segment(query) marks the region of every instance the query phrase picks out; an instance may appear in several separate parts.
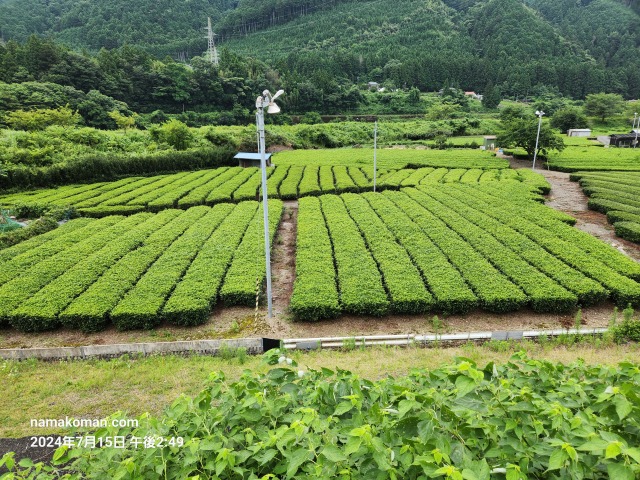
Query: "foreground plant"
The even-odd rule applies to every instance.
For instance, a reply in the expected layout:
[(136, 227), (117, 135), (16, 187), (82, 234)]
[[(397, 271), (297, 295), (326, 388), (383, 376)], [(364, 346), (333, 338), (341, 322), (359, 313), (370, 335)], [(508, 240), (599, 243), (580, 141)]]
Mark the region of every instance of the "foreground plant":
[[(640, 396), (640, 369), (637, 364), (623, 363), (617, 367), (589, 366), (579, 363), (567, 366), (529, 359), (519, 353), (508, 363), (501, 366), (491, 363), (482, 369), (469, 360), (460, 357), (456, 364), (431, 371), (415, 371), (406, 377), (369, 381), (343, 370), (307, 370), (301, 376), (294, 361), (290, 367), (286, 359), (262, 375), (247, 371), (238, 382), (228, 383), (222, 374), (212, 374), (209, 385), (195, 398), (179, 397), (160, 419), (142, 417), (138, 429), (104, 429), (94, 432), (96, 436), (184, 438), (184, 444), (150, 448), (58, 449), (56, 462), (72, 462), (63, 478), (176, 479), (297, 479), (328, 478), (351, 479), (416, 479), (437, 478), (457, 480), (520, 479), (597, 479), (634, 480), (640, 473)], [(10, 476), (1, 478), (60, 478), (53, 472), (30, 477)], [(277, 364), (280, 353), (276, 351), (267, 357)], [(14, 462), (9, 455), (0, 464)]]

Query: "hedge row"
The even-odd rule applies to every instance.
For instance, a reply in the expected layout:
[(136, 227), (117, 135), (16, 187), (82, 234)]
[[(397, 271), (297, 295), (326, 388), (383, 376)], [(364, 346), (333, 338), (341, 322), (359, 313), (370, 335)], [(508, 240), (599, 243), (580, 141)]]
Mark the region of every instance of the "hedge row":
[(111, 320), (119, 330), (124, 330), (144, 328), (152, 328), (160, 322), (160, 313), (166, 299), (191, 263), (204, 243), (227, 215), (229, 210), (216, 208), (211, 210), (191, 226), (174, 242), (167, 248), (163, 254), (147, 271), (136, 284), (123, 298), (110, 313)]
[(220, 184), (213, 188), (205, 200), (205, 204), (209, 205), (213, 205), (217, 203), (230, 201), (233, 195), (233, 192), (246, 182), (250, 182), (254, 186), (256, 178), (260, 184), (260, 170), (256, 168), (244, 168), (233, 177)]
[(32, 252), (42, 245), (54, 239), (60, 239), (76, 230), (83, 228), (96, 220), (85, 218), (79, 219), (72, 222), (66, 222), (54, 230), (44, 233), (1, 250), (0, 251), (0, 263), (6, 262), (19, 256), (27, 252)]
[(372, 184), (372, 178), (369, 177), (367, 170), (358, 167), (350, 166), (348, 168), (348, 172), (354, 182), (358, 187), (369, 186)]
[(101, 206), (80, 208), (76, 211), (83, 216), (93, 218), (100, 218), (112, 215), (129, 215), (145, 211), (145, 207), (141, 205), (117, 205), (113, 206), (105, 205), (99, 205)]
[(428, 175), (434, 171), (434, 167), (427, 167), (421, 168), (415, 170), (401, 182), (400, 186), (413, 186), (417, 185)]
[(322, 192), (326, 193), (335, 192), (335, 180), (333, 170), (331, 166), (320, 166), (319, 175), (319, 186)]
[(484, 230), (542, 272), (576, 295), (580, 304), (584, 306), (596, 303), (607, 298), (608, 293), (600, 284), (564, 263), (539, 245), (524, 235), (487, 214), (493, 208), (489, 203), (482, 204), (480, 208), (473, 197), (469, 193), (450, 188), (445, 192), (434, 188), (429, 194), (440, 201), (445, 202), (458, 213)]
[(433, 297), (427, 290), (419, 272), (404, 248), (396, 242), (394, 237), (369, 204), (362, 196), (354, 194), (345, 194), (341, 196), (345, 203), (348, 213), (355, 222), (365, 240), (368, 247), (382, 274), (383, 282), (389, 294), (392, 312), (403, 314), (419, 314), (430, 310), (433, 305)]
[(313, 197), (306, 197), (299, 200), (296, 246), (296, 275), (289, 309), (297, 320), (313, 321), (337, 317), (340, 313), (339, 296), (336, 281), (336, 272), (334, 266), (332, 246), (326, 224), (320, 206), (320, 199)]
[(437, 184), (441, 182), (444, 177), (449, 171), (445, 168), (437, 168), (430, 173), (421, 180), (419, 184), (430, 185)]
[(611, 210), (607, 212), (607, 218), (609, 222), (613, 224), (617, 222), (623, 222), (623, 221), (636, 223), (640, 224), (640, 210), (636, 213), (623, 212), (621, 211)]
[[(128, 291), (132, 288), (148, 269), (180, 235), (209, 211), (207, 207), (194, 207), (185, 211), (174, 211), (178, 214), (173, 221), (165, 225), (147, 238), (141, 247), (130, 252), (113, 265), (93, 284), (83, 293), (76, 298), (59, 316), (61, 323), (67, 327), (79, 329), (85, 332), (93, 332), (101, 330), (110, 322), (109, 314)], [(219, 206), (220, 210), (228, 207)]]
[(464, 239), (448, 228), (446, 224), (425, 209), (404, 193), (392, 191), (387, 191), (383, 193), (406, 212), (422, 229), (425, 234), (440, 248), (454, 266), (458, 269), (474, 291), (484, 309), (495, 312), (506, 312), (516, 310), (527, 304), (528, 300), (524, 293), (486, 259), (471, 247)]
[[(258, 193), (262, 183), (262, 170), (258, 169), (255, 175), (251, 176), (248, 180), (234, 191), (232, 195), (234, 201), (238, 202), (251, 200), (255, 201), (259, 200)], [(266, 172), (267, 182), (269, 177), (273, 172), (274, 168), (267, 168)]]
[[(223, 221), (220, 225), (204, 244), (182, 279), (171, 294), (162, 311), (162, 317), (177, 325), (184, 326), (198, 325), (206, 322), (217, 299), (219, 291), (228, 268), (250, 222), (261, 210), (256, 202), (243, 202), (236, 207)], [(232, 210), (228, 205), (221, 205), (216, 208), (225, 208)]]
[(9, 281), (22, 275), (41, 261), (48, 259), (81, 241), (106, 228), (112, 225), (123, 217), (112, 217), (100, 221), (85, 223), (85, 219), (79, 219), (71, 223), (70, 228), (56, 230), (50, 233), (58, 233), (58, 235), (52, 235), (47, 237), (47, 241), (40, 244), (33, 245), (33, 248), (26, 250), (18, 249), (14, 250), (10, 249), (2, 252), (3, 256), (6, 255), (16, 254), (12, 257), (0, 258), (5, 262), (0, 269), (0, 286)]
[(46, 285), (91, 254), (100, 249), (110, 242), (116, 239), (141, 221), (148, 218), (150, 214), (145, 213), (126, 218), (118, 217), (107, 217), (101, 221), (94, 222), (88, 228), (103, 227), (97, 233), (51, 256), (45, 258), (21, 272), (17, 276), (0, 287), (0, 324), (7, 324), (11, 320), (11, 315), (16, 308)]
[(358, 229), (349, 215), (340, 197), (332, 195), (324, 195), (320, 197), (322, 211), (326, 220), (334, 251), (334, 257), (337, 270), (341, 306), (345, 313), (380, 316), (386, 314), (389, 309), (389, 301), (382, 283), (381, 277), (375, 262), (367, 248)]
[(90, 181), (111, 180), (121, 176), (142, 175), (198, 169), (214, 168), (233, 164), (234, 151), (217, 148), (204, 148), (199, 150), (174, 151), (134, 156), (118, 156), (113, 154), (99, 153), (88, 155), (69, 162), (43, 167), (17, 167), (9, 169), (6, 176), (0, 177), (0, 189), (35, 187), (45, 187)]
[(539, 312), (552, 312), (557, 313), (571, 311), (577, 306), (578, 298), (529, 263), (495, 238), (462, 216), (455, 209), (447, 207), (446, 200), (437, 201), (434, 197), (414, 189), (404, 189), (405, 193), (445, 223), (458, 234), (477, 251), (487, 259), (515, 284), (519, 286), (528, 295), (532, 309)]
[(104, 190), (97, 195), (83, 201), (74, 204), (75, 208), (93, 207), (108, 201), (125, 193), (130, 193), (131, 191), (151, 185), (165, 177), (146, 177), (136, 179), (132, 182), (128, 182), (122, 185), (118, 181), (118, 186), (116, 188)]
[(397, 240), (407, 251), (413, 262), (418, 268), (435, 300), (433, 308), (446, 313), (465, 313), (478, 306), (478, 299), (462, 277), (460, 273), (449, 261), (439, 248), (425, 235), (420, 227), (401, 209), (385, 196), (375, 193), (366, 193), (362, 195), (369, 203)]
[(450, 169), (442, 178), (442, 182), (445, 183), (450, 183), (459, 182), (463, 174), (466, 173), (466, 169)]
[(322, 192), (320, 185), (319, 178), (320, 166), (306, 166), (301, 180), (298, 186), (298, 192), (299, 196), (316, 196), (321, 194)]
[(288, 174), (281, 184), (280, 184), (278, 192), (281, 199), (293, 199), (297, 198), (298, 194), (298, 185), (300, 184), (305, 168), (301, 166), (293, 166), (289, 168)]
[(633, 242), (640, 243), (640, 223), (625, 221), (615, 223), (614, 227), (616, 235), (620, 236), (620, 237)]
[(468, 169), (466, 173), (461, 176), (460, 181), (462, 183), (474, 183), (472, 184), (478, 183), (480, 178), (485, 171), (481, 169)]
[(132, 250), (140, 246), (148, 236), (178, 216), (176, 211), (165, 211), (164, 213), (138, 218), (141, 222), (130, 229), (123, 235), (111, 241), (102, 248), (87, 256), (45, 286), (19, 306), (11, 315), (10, 322), (13, 327), (20, 331), (33, 332), (53, 329), (59, 326), (60, 322), (58, 318), (59, 313), (76, 297), (82, 293), (116, 262)]
[[(274, 169), (273, 173), (269, 177), (267, 183), (267, 189), (269, 197), (273, 197), (277, 196), (280, 186), (283, 180), (287, 177), (290, 167), (288, 166), (283, 166)], [(262, 190), (260, 187), (259, 192), (260, 198), (262, 198)]]
[(216, 175), (219, 169), (207, 172), (197, 171), (185, 174), (174, 175), (166, 177), (169, 181), (163, 186), (157, 186), (146, 193), (136, 192), (126, 203), (130, 205), (146, 205), (153, 201), (166, 195), (171, 196), (172, 200), (166, 204), (174, 207), (173, 200), (176, 191), (183, 189), (186, 185), (191, 191), (195, 182), (200, 181), (208, 173), (214, 172)]
[(335, 180), (335, 191), (340, 193), (347, 192), (355, 192), (359, 191), (359, 187), (356, 184), (351, 176), (350, 176), (348, 168), (345, 166), (334, 166), (333, 168)]
[[(235, 176), (240, 171), (240, 167), (232, 167), (225, 170), (208, 182), (200, 185), (195, 188), (186, 195), (178, 200), (178, 206), (181, 208), (188, 208), (199, 205), (203, 205), (206, 199), (212, 190)], [(155, 206), (154, 202), (151, 202), (151, 206)]]
[(157, 180), (145, 184), (141, 187), (129, 192), (123, 193), (115, 197), (112, 197), (105, 201), (101, 202), (102, 205), (112, 205), (110, 206), (119, 205), (130, 204), (133, 199), (137, 205), (143, 204), (145, 203), (138, 201), (138, 197), (153, 193), (169, 185), (173, 185), (174, 183), (187, 175), (181, 174), (177, 175), (171, 175), (155, 177), (150, 177)]
[[(137, 200), (141, 203), (146, 203), (148, 209), (152, 211), (160, 211), (161, 209), (178, 207), (178, 202), (191, 192), (214, 181), (215, 178), (227, 171), (226, 167), (204, 172), (199, 171), (194, 173), (194, 179), (190, 182), (176, 188), (170, 185), (156, 192), (158, 195), (151, 198), (152, 194)], [(185, 201), (183, 207), (187, 206)]]
[[(600, 283), (611, 292), (612, 297), (617, 304), (624, 307), (629, 303), (635, 306), (640, 305), (640, 283), (625, 275), (636, 275), (632, 272), (640, 266), (611, 247), (586, 234), (587, 238), (583, 240), (582, 232), (557, 222), (551, 222), (543, 218), (531, 218), (530, 213), (516, 207), (503, 203), (490, 210), (486, 210), (488, 214), (508, 225), (527, 236), (572, 267), (577, 269)], [(489, 205), (478, 195), (474, 200), (480, 205)], [(610, 266), (615, 263), (623, 272), (618, 272)], [(599, 258), (608, 251), (611, 256), (607, 258)], [(624, 269), (623, 264), (628, 263), (631, 268)], [(569, 229), (573, 232), (566, 232), (565, 228)], [(564, 239), (558, 236), (564, 234)]]
[[(234, 253), (233, 260), (226, 274), (223, 285), (220, 291), (220, 300), (227, 305), (234, 305), (255, 306), (256, 292), (256, 281), (261, 287), (265, 279), (266, 273), (264, 242), (264, 212), (263, 208), (258, 208), (242, 239), (242, 241)], [(270, 244), (272, 246), (283, 211), (283, 201), (273, 199), (268, 202), (269, 210), (269, 222)]]

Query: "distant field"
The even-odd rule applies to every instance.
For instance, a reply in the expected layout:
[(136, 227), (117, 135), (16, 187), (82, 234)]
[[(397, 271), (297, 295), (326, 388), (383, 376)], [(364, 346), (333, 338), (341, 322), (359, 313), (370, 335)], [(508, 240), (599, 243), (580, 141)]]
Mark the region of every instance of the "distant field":
[(569, 146), (560, 154), (551, 156), (548, 162), (549, 167), (554, 170), (567, 172), (588, 171), (640, 171), (640, 149), (624, 148), (579, 147)]
[[(398, 169), (405, 168), (410, 165), (451, 168), (478, 168), (485, 169), (508, 168), (508, 161), (497, 158), (491, 153), (476, 149), (429, 150), (423, 149), (404, 149), (384, 148), (377, 151), (377, 163), (380, 168)], [(278, 165), (369, 165), (373, 165), (374, 150), (370, 148), (347, 148), (345, 149), (308, 150), (297, 150), (280, 152), (274, 158), (274, 162)]]
[(609, 222), (613, 224), (617, 235), (627, 240), (640, 243), (640, 172), (600, 172), (594, 173), (581, 172), (571, 175), (571, 179), (579, 182), (584, 191), (590, 198), (588, 204), (590, 209), (606, 214)]
[[(179, 208), (184, 209), (199, 205), (209, 205), (258, 199), (261, 182), (260, 170), (256, 168), (224, 167), (218, 169), (148, 177), (131, 177), (119, 181), (61, 187), (56, 189), (39, 190), (0, 197), (0, 205), (17, 209), (24, 216), (36, 216), (51, 206), (74, 207), (81, 215), (95, 217), (111, 215), (126, 215), (146, 211), (156, 212), (169, 208)], [(300, 197), (330, 193), (361, 192), (373, 189), (373, 169), (354, 165), (282, 165), (267, 169), (269, 198), (292, 199)], [(403, 186), (456, 182), (473, 184), (498, 181), (526, 184), (534, 191), (545, 193), (549, 191), (549, 185), (543, 177), (527, 170), (466, 168), (424, 168), (392, 170), (382, 168), (378, 170), (377, 189), (397, 189)]]

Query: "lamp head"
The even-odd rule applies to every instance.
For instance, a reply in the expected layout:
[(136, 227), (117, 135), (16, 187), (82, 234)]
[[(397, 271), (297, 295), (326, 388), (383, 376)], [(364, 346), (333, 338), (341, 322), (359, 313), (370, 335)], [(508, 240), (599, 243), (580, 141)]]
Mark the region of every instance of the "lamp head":
[(544, 115), (545, 114), (541, 109), (540, 111), (536, 111), (535, 114), (540, 117)]
[(268, 114), (276, 114), (280, 112), (281, 111), (280, 107), (276, 104), (272, 102), (270, 103), (269, 103), (267, 111)]

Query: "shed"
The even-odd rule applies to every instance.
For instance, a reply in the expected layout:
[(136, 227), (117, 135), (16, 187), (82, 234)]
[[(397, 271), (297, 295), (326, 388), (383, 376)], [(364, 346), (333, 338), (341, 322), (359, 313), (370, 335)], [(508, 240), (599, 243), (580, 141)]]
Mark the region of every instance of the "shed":
[(484, 136), (484, 143), (483, 143), (485, 150), (494, 150), (496, 147), (496, 143), (497, 137), (494, 135), (490, 135), (488, 136)]
[(567, 132), (567, 136), (570, 137), (587, 137), (591, 136), (592, 131), (590, 130), (592, 129), (569, 129)]
[[(251, 167), (261, 167), (261, 153), (252, 153), (240, 152), (233, 157), (239, 160), (239, 166), (244, 168)], [(271, 161), (270, 161), (272, 154), (267, 152), (265, 156), (266, 160), (266, 166), (271, 166)]]
[(610, 135), (610, 146), (623, 147), (633, 147), (637, 143), (640, 138), (640, 134), (636, 133), (630, 133), (626, 134), (614, 134)]

